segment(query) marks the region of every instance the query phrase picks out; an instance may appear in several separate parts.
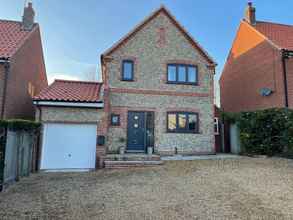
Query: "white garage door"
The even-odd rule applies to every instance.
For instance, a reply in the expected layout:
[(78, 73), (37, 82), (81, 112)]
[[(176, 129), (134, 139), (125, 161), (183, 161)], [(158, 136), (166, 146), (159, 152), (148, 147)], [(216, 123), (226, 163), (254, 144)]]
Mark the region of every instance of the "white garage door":
[(97, 127), (96, 125), (82, 124), (66, 124), (48, 123), (44, 125), (43, 144), (41, 158), (41, 169), (82, 169), (95, 168), (96, 152), (96, 141)]

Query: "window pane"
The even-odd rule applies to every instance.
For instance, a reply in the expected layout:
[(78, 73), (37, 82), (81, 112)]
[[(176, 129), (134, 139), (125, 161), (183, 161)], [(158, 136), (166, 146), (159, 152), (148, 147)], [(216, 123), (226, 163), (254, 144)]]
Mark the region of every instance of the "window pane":
[(168, 114), (168, 130), (173, 131), (176, 129), (176, 114)]
[(186, 127), (187, 118), (185, 114), (178, 114), (178, 118), (179, 128), (181, 129), (185, 129)]
[(133, 75), (133, 62), (129, 61), (124, 61), (123, 64), (123, 79), (131, 80)]
[(179, 66), (178, 69), (178, 81), (181, 82), (186, 82), (186, 70), (185, 66)]
[(168, 65), (168, 81), (176, 81), (176, 66), (172, 65)]
[(197, 119), (197, 115), (195, 114), (189, 114), (189, 116), (188, 127), (189, 131), (195, 131), (197, 127), (197, 122), (198, 124)]
[(192, 66), (188, 67), (188, 82), (195, 83), (196, 83), (196, 76), (197, 72), (196, 74), (196, 68), (194, 67), (190, 67)]

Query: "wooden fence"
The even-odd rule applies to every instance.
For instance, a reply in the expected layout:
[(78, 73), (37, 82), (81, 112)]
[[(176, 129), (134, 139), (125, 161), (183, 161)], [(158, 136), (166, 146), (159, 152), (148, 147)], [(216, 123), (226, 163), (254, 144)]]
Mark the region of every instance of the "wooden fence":
[(0, 191), (2, 191), (4, 186), (15, 181), (18, 181), (21, 177), (28, 176), (31, 172), (35, 172), (37, 170), (38, 146), (38, 141), (39, 133), (34, 132), (22, 131), (13, 131), (2, 129), (2, 132), (0, 129)]

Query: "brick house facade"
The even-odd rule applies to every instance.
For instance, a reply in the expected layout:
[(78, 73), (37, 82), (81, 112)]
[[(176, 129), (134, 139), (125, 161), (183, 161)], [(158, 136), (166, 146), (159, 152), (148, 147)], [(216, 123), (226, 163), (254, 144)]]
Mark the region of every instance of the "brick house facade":
[[(32, 100), (32, 97), (37, 94), (48, 85), (46, 75), (39, 25), (33, 21), (34, 12), (30, 3), (25, 9), (24, 17), (22, 22), (2, 20), (0, 20), (0, 114), (0, 118), (8, 119), (15, 118), (33, 119), (35, 115), (35, 111)], [(26, 19), (28, 15), (30, 19)]]
[(241, 21), (235, 38), (220, 79), (221, 101), (221, 108), (225, 111), (231, 112), (248, 111), (277, 107), (288, 107), (293, 108), (293, 61), (290, 54), (293, 49), (293, 42), (290, 40), (293, 36), (293, 26), (273, 23), (269, 22), (257, 21), (255, 15), (255, 9), (250, 2), (246, 9), (246, 17)]
[[(116, 44), (102, 55), (102, 64), (103, 78), (105, 90), (105, 110), (108, 114), (107, 126), (108, 126), (106, 147), (108, 152), (118, 152), (120, 144), (118, 139), (123, 138), (127, 140), (129, 145), (130, 116), (129, 112), (152, 112), (154, 117), (153, 122), (154, 132), (150, 135), (153, 135), (153, 142), (154, 152), (163, 155), (178, 153), (183, 154), (209, 154), (215, 152), (214, 145), (214, 129), (213, 124), (214, 120), (213, 99), (213, 82), (215, 63), (199, 45), (190, 36), (179, 24), (171, 14), (163, 7), (161, 7)], [(199, 131), (195, 133), (176, 133), (168, 132), (167, 127), (167, 112), (186, 112), (198, 114)], [(198, 81), (197, 85), (177, 84), (172, 84), (167, 82), (167, 74), (168, 64), (178, 64), (193, 65), (197, 67)], [(130, 81), (124, 81), (121, 77), (123, 65), (123, 61), (130, 61), (133, 63), (133, 79)], [(119, 125), (111, 125), (111, 114), (120, 117), (120, 121)]]

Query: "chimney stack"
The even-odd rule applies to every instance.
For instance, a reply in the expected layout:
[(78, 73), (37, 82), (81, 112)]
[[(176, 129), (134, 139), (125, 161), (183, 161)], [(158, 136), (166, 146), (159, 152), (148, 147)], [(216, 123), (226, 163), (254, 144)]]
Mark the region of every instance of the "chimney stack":
[(255, 12), (256, 10), (254, 6), (253, 8), (252, 2), (248, 2), (248, 4), (245, 11), (245, 20), (252, 25), (255, 25), (256, 23), (256, 19)]
[(29, 2), (27, 7), (24, 8), (24, 11), (22, 19), (22, 27), (24, 30), (28, 30), (28, 31), (32, 29), (34, 24), (34, 18), (35, 14), (32, 4), (32, 2)]

